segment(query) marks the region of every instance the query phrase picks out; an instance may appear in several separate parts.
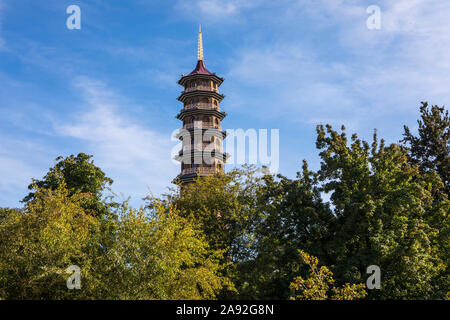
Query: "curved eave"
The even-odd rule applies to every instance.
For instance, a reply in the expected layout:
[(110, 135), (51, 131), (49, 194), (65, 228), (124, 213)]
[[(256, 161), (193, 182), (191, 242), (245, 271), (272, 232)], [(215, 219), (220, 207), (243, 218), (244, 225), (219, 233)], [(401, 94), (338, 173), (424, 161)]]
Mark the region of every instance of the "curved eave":
[(186, 82), (192, 80), (198, 79), (202, 79), (211, 80), (218, 84), (219, 87), (225, 79), (214, 74), (209, 75), (207, 74), (191, 74), (193, 75), (188, 75), (182, 76), (178, 82), (179, 85), (185, 86)]
[(178, 119), (183, 121), (186, 116), (199, 115), (203, 115), (214, 116), (222, 120), (226, 117), (227, 113), (223, 112), (213, 109), (206, 109), (196, 108), (194, 109), (186, 109), (188, 110), (182, 109), (180, 112), (176, 117)]
[(183, 90), (182, 94), (176, 99), (184, 103), (187, 99), (201, 96), (212, 97), (219, 101), (219, 102), (223, 100), (225, 96), (214, 91), (199, 90), (195, 90), (195, 91), (188, 92), (184, 92)]
[[(211, 134), (212, 132), (214, 136), (221, 137), (224, 139), (225, 139), (227, 135), (226, 131), (218, 130), (220, 129), (210, 128), (202, 128), (202, 131), (206, 131), (207, 129)], [(190, 132), (190, 133), (195, 130), (199, 130), (199, 128), (192, 128), (188, 129), (180, 129), (180, 130), (176, 135), (175, 133), (175, 138), (178, 138), (179, 140), (183, 140), (183, 135), (181, 131), (181, 130), (185, 130)]]

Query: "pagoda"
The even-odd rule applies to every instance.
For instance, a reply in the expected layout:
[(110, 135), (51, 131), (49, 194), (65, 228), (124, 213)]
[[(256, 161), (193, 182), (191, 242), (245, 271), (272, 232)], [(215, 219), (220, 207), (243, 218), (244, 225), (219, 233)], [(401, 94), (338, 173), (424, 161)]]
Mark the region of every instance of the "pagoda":
[(201, 27), (200, 26), (198, 37), (198, 60), (195, 69), (190, 73), (186, 75), (183, 74), (177, 83), (185, 88), (177, 99), (184, 104), (180, 112), (176, 117), (183, 122), (183, 128), (178, 132), (178, 137), (182, 142), (182, 149), (175, 159), (181, 162), (181, 171), (175, 180), (184, 184), (193, 182), (197, 177), (202, 176), (215, 174), (223, 171), (226, 155), (223, 151), (223, 140), (227, 134), (221, 129), (221, 121), (225, 118), (226, 114), (220, 110), (220, 102), (224, 99), (224, 95), (219, 93), (218, 89), (224, 79), (208, 71), (205, 66), (203, 55), (203, 48)]

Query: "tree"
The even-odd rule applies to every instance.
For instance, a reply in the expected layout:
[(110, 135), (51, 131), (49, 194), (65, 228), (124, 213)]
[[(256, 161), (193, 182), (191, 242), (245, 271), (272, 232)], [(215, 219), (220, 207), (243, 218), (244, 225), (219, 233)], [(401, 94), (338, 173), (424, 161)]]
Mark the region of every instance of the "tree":
[[(92, 258), (87, 254), (89, 245), (91, 245), (91, 233), (97, 226), (96, 220), (84, 212), (80, 204), (87, 194), (76, 194), (70, 196), (63, 180), (60, 180), (56, 189), (37, 189), (34, 195), (34, 200), (27, 203), (22, 211), (15, 210), (0, 222), (0, 299), (61, 299), (88, 298), (90, 290)], [(71, 265), (83, 266), (83, 290), (77, 290), (69, 291), (66, 286), (66, 281), (69, 275), (65, 270)]]
[[(371, 144), (353, 135), (348, 140), (344, 127), (339, 133), (330, 126), (318, 126), (316, 145), (320, 152), (321, 163), (318, 171), (309, 170), (306, 161), (294, 180), (281, 175), (262, 174), (254, 167), (246, 167), (225, 173), (199, 178), (193, 183), (183, 187), (182, 192), (174, 191), (163, 200), (151, 197), (146, 208), (133, 209), (126, 201), (119, 204), (103, 199), (103, 193), (112, 182), (93, 162), (90, 156), (82, 154), (64, 159), (60, 157), (42, 180), (34, 180), (23, 209), (0, 209), (0, 299), (213, 299), (217, 298), (264, 299), (288, 299), (296, 290), (295, 299), (350, 299), (366, 297), (370, 299), (439, 299), (449, 297), (448, 288), (450, 284), (448, 257), (450, 246), (450, 203), (446, 191), (446, 151), (442, 144), (448, 145), (448, 114), (444, 114), (442, 108), (433, 107), (430, 111), (423, 105), (418, 137), (412, 136), (407, 128), (405, 141), (411, 145), (410, 150), (399, 144), (386, 145), (375, 133)], [(364, 291), (361, 284), (367, 279), (366, 269), (370, 264), (381, 267), (381, 290)], [(82, 290), (68, 291), (66, 287), (66, 267), (73, 264), (80, 266), (82, 274)], [(329, 195), (329, 203), (323, 200), (324, 193)]]
[(333, 216), (328, 204), (323, 202), (317, 182), (317, 174), (309, 170), (305, 160), (302, 171), (297, 174), (297, 179), (289, 179), (281, 175), (276, 176), (270, 175), (265, 175), (257, 195), (257, 204), (258, 213), (261, 218), (255, 227), (254, 259), (237, 267), (241, 270), (238, 286), (240, 290), (240, 297), (247, 299), (288, 299), (290, 295), (290, 284), (298, 273), (300, 266), (298, 258), (298, 250), (302, 249), (320, 255), (327, 249), (323, 246), (329, 234), (329, 225), (333, 220)]
[(449, 201), (444, 196), (439, 202), (434, 199), (434, 190), (441, 188), (443, 183), (434, 171), (420, 172), (418, 165), (410, 164), (405, 150), (395, 143), (386, 147), (383, 140), (378, 141), (376, 132), (371, 146), (365, 141), (361, 141), (354, 133), (350, 147), (343, 127), (341, 134), (329, 127), (318, 126), (317, 147), (322, 150), (320, 154), (322, 160), (319, 178), (323, 185), (323, 191), (331, 194), (330, 198), (334, 208), (335, 221), (331, 224), (332, 239), (326, 246), (330, 252), (324, 264), (333, 264), (332, 271), (340, 283), (348, 282), (355, 283), (363, 280), (367, 266), (378, 265), (382, 272), (382, 290), (372, 290), (369, 294), (369, 298), (412, 299), (421, 299), (441, 297), (445, 288), (445, 283), (436, 284), (435, 280), (445, 273), (446, 266), (443, 253), (444, 248), (448, 248), (448, 238), (444, 237), (448, 229), (448, 221)]
[(224, 252), (216, 250), (211, 250), (202, 232), (180, 214), (178, 210), (171, 206), (167, 212), (162, 204), (155, 204), (155, 208), (151, 215), (142, 209), (137, 210), (130, 207), (125, 203), (122, 207), (116, 230), (114, 244), (102, 258), (105, 269), (101, 273), (109, 276), (105, 280), (104, 287), (108, 288), (107, 298), (119, 299), (214, 299), (223, 286), (232, 286), (228, 279), (222, 276), (221, 272), (224, 266), (220, 262)]
[(18, 211), (17, 209), (5, 208), (0, 208), (0, 222), (3, 219), (5, 219), (16, 212), (17, 211)]
[[(225, 253), (221, 262), (228, 267), (221, 273), (232, 281), (233, 286), (229, 286), (221, 293), (220, 298), (234, 299), (240, 288), (235, 288), (240, 276), (239, 266), (253, 259), (253, 250), (252, 245), (255, 240), (255, 225), (260, 218), (257, 206), (257, 194), (261, 181), (257, 171), (254, 167), (249, 166), (241, 169), (236, 169), (224, 174), (219, 174), (198, 178), (194, 183), (183, 186), (182, 192), (175, 191), (168, 195), (165, 203), (166, 211), (172, 206), (177, 208), (182, 216), (201, 229), (212, 249), (221, 251)], [(151, 201), (148, 207), (153, 207)]]
[(175, 206), (189, 219), (194, 220), (206, 234), (210, 244), (214, 248), (227, 251), (227, 255), (235, 261), (248, 258), (248, 244), (251, 239), (251, 232), (256, 214), (256, 194), (261, 181), (257, 176), (257, 170), (252, 167), (245, 167), (241, 169), (235, 169), (226, 174), (220, 174), (198, 178), (195, 183), (183, 186), (182, 192), (170, 195), (170, 203)]
[(33, 191), (38, 188), (42, 188), (56, 190), (60, 182), (59, 176), (62, 175), (70, 196), (81, 192), (91, 195), (85, 199), (82, 205), (90, 214), (97, 215), (101, 213), (105, 213), (106, 207), (106, 203), (102, 201), (103, 193), (113, 182), (112, 178), (108, 178), (105, 174), (99, 167), (95, 165), (91, 155), (87, 155), (83, 153), (79, 153), (76, 157), (74, 155), (64, 158), (60, 156), (55, 159), (56, 163), (47, 173), (42, 180), (33, 179), (33, 181), (28, 187), (31, 192), (21, 201), (26, 202), (34, 199), (35, 195)]
[(324, 300), (328, 299), (337, 300), (351, 300), (364, 298), (367, 294), (364, 284), (345, 284), (340, 287), (335, 286), (335, 281), (333, 278), (333, 273), (325, 266), (318, 267), (318, 259), (303, 251), (299, 250), (302, 262), (310, 268), (309, 277), (305, 280), (300, 276), (295, 278), (290, 286), (291, 290), (295, 292), (291, 299), (292, 300)]
[[(222, 270), (226, 265), (222, 264), (223, 252), (211, 249), (202, 232), (196, 226), (181, 215), (179, 211), (172, 207), (167, 213), (164, 207), (155, 203), (155, 210), (147, 213), (142, 208), (138, 210), (129, 207), (126, 202), (115, 208), (109, 216), (117, 215), (116, 219), (107, 220), (87, 214), (83, 206), (87, 197), (94, 197), (89, 193), (71, 193), (66, 187), (61, 174), (55, 188), (36, 188), (33, 199), (27, 202), (23, 209), (10, 212), (4, 219), (0, 220), (0, 299), (214, 299), (224, 286), (233, 286), (222, 274)], [(81, 290), (68, 290), (66, 283), (69, 275), (65, 270), (72, 265), (80, 266), (81, 274)]]
[(413, 135), (408, 127), (404, 126), (404, 137), (402, 141), (404, 145), (409, 147), (409, 157), (411, 163), (418, 164), (421, 170), (425, 172), (431, 170), (436, 171), (440, 176), (444, 184), (444, 189), (448, 196), (450, 195), (450, 119), (447, 110), (443, 107), (439, 107), (436, 105), (429, 107), (427, 102), (423, 102), (420, 108), (421, 118), (418, 122), (418, 136)]

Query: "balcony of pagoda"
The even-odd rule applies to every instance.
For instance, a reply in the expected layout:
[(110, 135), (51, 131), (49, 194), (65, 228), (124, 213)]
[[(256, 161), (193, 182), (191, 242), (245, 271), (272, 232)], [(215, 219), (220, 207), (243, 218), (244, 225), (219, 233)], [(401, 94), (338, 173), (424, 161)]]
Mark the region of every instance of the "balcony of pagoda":
[[(209, 90), (200, 90), (196, 89), (199, 87), (196, 87), (192, 88), (186, 88), (186, 90), (182, 91), (180, 96), (177, 99), (182, 102), (185, 103), (189, 101), (194, 98), (206, 97), (207, 98), (213, 98), (217, 100), (218, 102), (222, 101), (225, 97), (223, 94), (219, 94), (217, 91)], [(187, 90), (189, 89), (194, 89), (192, 90)]]
[(181, 171), (181, 176), (186, 175), (196, 174), (197, 175), (208, 175), (218, 173), (223, 171), (223, 170), (218, 168), (212, 167), (198, 167), (196, 168), (186, 168)]
[(209, 86), (197, 85), (197, 86), (185, 88), (184, 92), (200, 91), (212, 91), (218, 93), (218, 89), (211, 86)]
[(189, 103), (185, 105), (183, 110), (199, 109), (206, 110), (215, 110), (219, 111), (219, 106), (217, 106), (212, 103), (196, 102), (198, 103)]
[(221, 128), (220, 124), (217, 124), (213, 122), (205, 122), (199, 121), (197, 122), (184, 124), (183, 129), (189, 130), (190, 129), (216, 129), (221, 130)]

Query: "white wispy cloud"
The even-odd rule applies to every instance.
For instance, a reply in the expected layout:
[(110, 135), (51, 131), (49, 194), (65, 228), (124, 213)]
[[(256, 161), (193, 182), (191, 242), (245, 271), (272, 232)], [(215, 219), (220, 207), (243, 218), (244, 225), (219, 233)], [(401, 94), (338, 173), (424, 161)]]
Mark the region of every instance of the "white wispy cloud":
[(126, 99), (117, 95), (102, 82), (87, 78), (78, 78), (74, 85), (82, 94), (86, 103), (82, 111), (77, 114), (68, 122), (55, 126), (58, 134), (74, 138), (83, 143), (88, 153), (92, 153), (97, 164), (110, 176), (115, 180), (113, 189), (122, 192), (127, 196), (132, 196), (135, 201), (148, 193), (147, 186), (154, 192), (162, 193), (178, 172), (180, 168), (172, 163), (170, 150), (174, 143), (170, 140), (170, 136), (149, 129), (140, 124), (136, 119), (131, 119), (126, 113), (127, 105)]
[[(164, 194), (171, 185), (171, 180), (179, 173), (179, 165), (173, 164), (171, 150), (178, 143), (171, 140), (170, 135), (149, 128), (133, 115), (139, 113), (140, 107), (114, 91), (101, 81), (85, 77), (77, 77), (72, 86), (82, 102), (66, 109), (71, 110), (69, 114), (63, 115), (47, 109), (45, 105), (41, 105), (21, 99), (15, 102), (11, 99), (0, 102), (0, 115), (5, 126), (0, 127), (0, 206), (20, 206), (19, 202), (27, 193), (27, 187), (32, 178), (40, 179), (54, 163), (56, 157), (82, 152), (93, 155), (95, 163), (110, 177), (114, 179), (113, 191), (126, 197), (131, 196), (133, 204), (138, 205), (142, 203), (140, 199), (148, 194), (148, 187), (156, 195)], [(13, 85), (27, 88), (27, 84), (17, 83)], [(0, 77), (0, 79), (11, 85), (12, 82)], [(21, 132), (16, 137), (14, 132)], [(8, 128), (15, 131), (10, 133)]]
[[(327, 122), (333, 124), (343, 123), (355, 130), (378, 127), (385, 127), (393, 136), (397, 136), (401, 128), (400, 122), (416, 118), (419, 102), (425, 100), (439, 104), (448, 104), (450, 100), (450, 62), (445, 53), (450, 50), (450, 2), (441, 0), (419, 0), (379, 1), (382, 14), (381, 30), (368, 30), (366, 25), (368, 1), (292, 1), (289, 10), (280, 10), (279, 15), (270, 15), (266, 13), (265, 18), (268, 23), (282, 19), (285, 25), (290, 25), (290, 36), (276, 41), (263, 41), (244, 44), (230, 62), (230, 71), (227, 77), (237, 83), (233, 85), (235, 109), (246, 104), (246, 109), (259, 116), (280, 117), (306, 123)], [(353, 58), (340, 61), (340, 57), (322, 58), (329, 44), (321, 44), (319, 48), (304, 43), (300, 31), (304, 27), (299, 16), (315, 23), (310, 24), (311, 32), (327, 30), (337, 36), (337, 41), (328, 50), (338, 47), (340, 55)], [(249, 88), (267, 87), (264, 99), (249, 95)], [(396, 122), (397, 133), (387, 126), (392, 120)]]
[[(393, 89), (387, 90), (385, 96), (390, 93), (405, 99), (412, 96), (426, 98), (426, 95), (447, 104), (450, 98), (448, 89), (450, 84), (450, 61), (444, 53), (450, 51), (450, 2), (443, 0), (407, 0), (391, 1), (383, 0), (378, 3), (381, 9), (381, 29), (376, 31), (367, 29), (360, 14), (354, 13), (364, 11), (364, 18), (368, 16), (365, 12), (368, 1), (358, 1), (352, 5), (355, 10), (346, 10), (351, 6), (343, 3), (332, 9), (334, 22), (340, 33), (342, 44), (347, 48), (352, 49), (356, 56), (356, 62), (349, 65), (360, 65), (364, 72), (351, 75), (360, 80), (357, 82), (372, 85), (372, 91), (378, 93), (377, 86), (382, 85), (384, 89)], [(323, 11), (329, 8), (328, 2), (321, 0)]]
[(223, 15), (228, 15), (236, 13), (238, 10), (238, 1), (232, 1), (204, 0), (200, 0), (195, 3), (196, 9), (202, 12), (203, 14), (216, 16)]
[[(237, 57), (233, 62), (227, 78), (235, 82), (232, 90), (238, 93), (234, 95), (239, 104), (235, 106), (231, 103), (233, 109), (242, 109), (241, 104), (245, 104), (250, 112), (254, 112), (254, 108), (261, 110), (256, 115), (268, 118), (280, 117), (309, 123), (326, 122), (334, 124), (339, 124), (345, 122), (349, 124), (355, 116), (357, 101), (345, 82), (350, 72), (348, 68), (341, 64), (329, 64), (319, 62), (307, 49), (295, 44), (281, 44), (263, 48), (242, 48)], [(252, 90), (239, 90), (239, 86), (243, 83), (267, 88), (265, 96), (252, 95), (248, 98), (241, 96)], [(336, 100), (340, 103), (332, 105)], [(246, 98), (252, 99), (250, 103)]]
[(52, 159), (54, 159), (55, 150), (45, 145), (39, 140), (20, 137), (11, 137), (4, 133), (0, 133), (0, 206), (5, 206), (20, 207), (19, 201), (28, 193), (27, 187), (31, 182), (33, 177), (37, 178), (43, 176), (47, 170), (52, 164)]
[(224, 20), (241, 16), (248, 9), (256, 7), (266, 1), (256, 0), (252, 1), (240, 0), (204, 0), (182, 1), (183, 0), (177, 2), (176, 8), (186, 16), (187, 13), (191, 18), (200, 19), (199, 21), (224, 21)]

